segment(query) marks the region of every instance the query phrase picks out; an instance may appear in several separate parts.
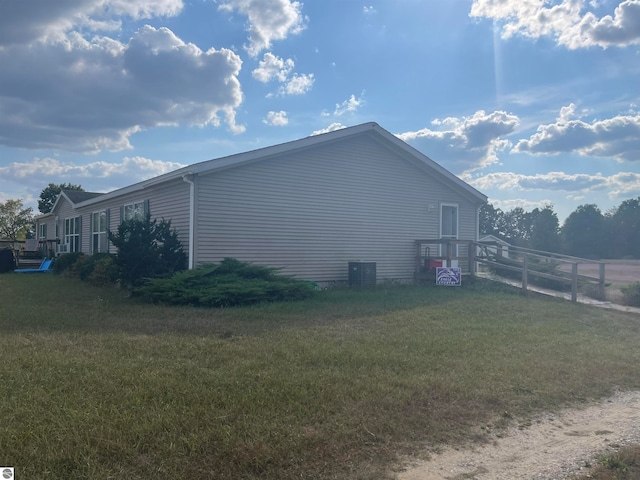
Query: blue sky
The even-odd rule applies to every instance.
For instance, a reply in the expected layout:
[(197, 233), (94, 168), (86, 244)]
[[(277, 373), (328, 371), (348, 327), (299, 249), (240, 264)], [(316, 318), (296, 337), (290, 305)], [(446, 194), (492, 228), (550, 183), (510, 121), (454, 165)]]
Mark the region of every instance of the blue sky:
[(17, 198), (35, 209), (40, 192), (49, 182), (81, 184), (87, 191), (106, 192), (189, 164), (309, 136), (317, 133), (374, 120), (487, 195), (494, 206), (507, 210), (519, 206), (529, 210), (552, 203), (561, 221), (580, 204), (595, 203), (604, 211), (640, 194), (640, 0), (402, 0), (390, 1), (328, 0), (300, 2), (281, 0), (3, 0), (0, 9), (0, 201)]

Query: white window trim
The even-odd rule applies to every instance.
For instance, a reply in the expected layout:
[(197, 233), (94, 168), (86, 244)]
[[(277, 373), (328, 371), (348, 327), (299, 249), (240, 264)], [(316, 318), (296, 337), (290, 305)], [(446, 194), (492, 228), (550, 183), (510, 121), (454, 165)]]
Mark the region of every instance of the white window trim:
[[(91, 219), (91, 249), (92, 253), (101, 253), (108, 252), (108, 241), (107, 232), (108, 228), (107, 221), (108, 216), (106, 210), (99, 210), (101, 211), (92, 212), (90, 217)], [(96, 215), (104, 216), (104, 230), (95, 230), (95, 221), (94, 219)], [(98, 228), (102, 227), (102, 222), (99, 217), (98, 224), (99, 222)], [(95, 240), (96, 235), (98, 238), (98, 244), (96, 249)]]
[[(124, 204), (122, 211), (123, 213), (121, 221), (131, 220), (132, 219), (143, 220), (145, 213), (145, 200), (140, 200)], [(127, 207), (131, 207), (132, 215), (127, 215)], [(136, 206), (137, 207), (142, 209), (141, 210), (137, 210)]]
[[(65, 251), (68, 253), (77, 252), (81, 252), (81, 241), (80, 237), (81, 233), (81, 216), (77, 216), (73, 217), (68, 217), (64, 219), (64, 240), (63, 244), (66, 245)], [(69, 233), (69, 229), (68, 227), (73, 224), (74, 228), (74, 233)], [(78, 219), (77, 224), (77, 230), (76, 227), (76, 219)]]

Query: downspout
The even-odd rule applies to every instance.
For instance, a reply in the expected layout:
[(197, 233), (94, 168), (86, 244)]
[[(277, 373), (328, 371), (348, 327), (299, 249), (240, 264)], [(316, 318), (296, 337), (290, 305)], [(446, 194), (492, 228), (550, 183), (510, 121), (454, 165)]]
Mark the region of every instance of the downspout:
[(195, 227), (195, 182), (189, 177), (193, 176), (189, 174), (182, 175), (182, 180), (190, 184), (189, 207), (189, 245), (188, 266), (189, 270), (194, 268), (194, 263)]

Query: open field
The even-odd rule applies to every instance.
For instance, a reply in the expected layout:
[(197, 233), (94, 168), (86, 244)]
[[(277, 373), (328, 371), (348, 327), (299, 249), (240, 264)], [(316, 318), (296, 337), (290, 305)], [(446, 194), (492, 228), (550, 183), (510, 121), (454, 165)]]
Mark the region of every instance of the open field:
[[(602, 261), (605, 263), (605, 274), (606, 292), (607, 300), (617, 303), (621, 301), (622, 296), (620, 288), (635, 282), (640, 282), (640, 260), (617, 260), (607, 259)], [(597, 280), (599, 277), (599, 266), (597, 263), (589, 264), (579, 264), (578, 274), (591, 277)], [(566, 271), (570, 271), (570, 265), (565, 264), (561, 267)]]
[(197, 479), (393, 479), (404, 457), (443, 445), (490, 440), (481, 426), (492, 425), (492, 432), (513, 422), (525, 422), (537, 413), (585, 403), (587, 399), (606, 397), (614, 390), (640, 390), (640, 319), (634, 315), (546, 298), (525, 298), (507, 287), (480, 282), (460, 288), (380, 288), (370, 291), (325, 290), (309, 301), (229, 309), (171, 308), (141, 304), (117, 290), (93, 288), (71, 279), (49, 275), (24, 276), (0, 274), (0, 350), (4, 367), (0, 370), (0, 464), (16, 466), (16, 477), (33, 479), (184, 478)]
[[(602, 260), (605, 264), (605, 281), (616, 284), (623, 285), (635, 282), (640, 282), (640, 260)], [(599, 264), (595, 263), (591, 264), (579, 264), (579, 274), (595, 278), (599, 278)]]

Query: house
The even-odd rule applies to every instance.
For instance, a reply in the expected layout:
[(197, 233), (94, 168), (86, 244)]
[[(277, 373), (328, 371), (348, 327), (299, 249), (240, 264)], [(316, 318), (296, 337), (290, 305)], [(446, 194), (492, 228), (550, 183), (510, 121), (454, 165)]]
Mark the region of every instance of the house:
[(40, 241), (57, 242), (57, 253), (80, 251), (86, 253), (115, 251), (108, 241), (107, 230), (115, 231), (122, 220), (143, 216), (148, 211), (152, 218), (171, 220), (188, 255), (190, 268), (232, 257), (258, 264), (282, 268), (282, 273), (318, 282), (347, 281), (349, 261), (376, 262), (378, 281), (386, 279), (413, 281), (416, 262), (415, 240), (427, 238), (478, 239), (478, 209), (487, 200), (485, 196), (426, 156), (374, 123), (367, 123), (341, 130), (199, 163), (104, 194), (62, 191), (50, 213), (37, 218)]

